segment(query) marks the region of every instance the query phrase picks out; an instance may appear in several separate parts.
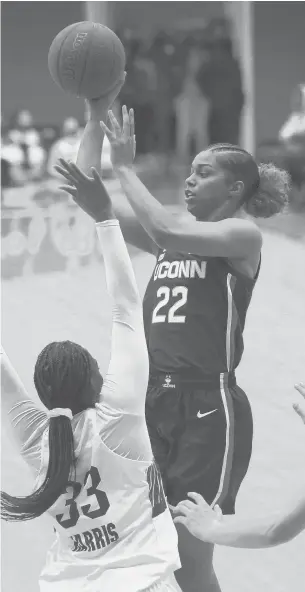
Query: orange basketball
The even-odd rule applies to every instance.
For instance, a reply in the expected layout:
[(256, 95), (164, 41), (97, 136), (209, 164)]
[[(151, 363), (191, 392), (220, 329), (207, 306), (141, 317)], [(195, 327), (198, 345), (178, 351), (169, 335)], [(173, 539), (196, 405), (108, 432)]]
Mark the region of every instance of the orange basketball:
[(104, 25), (87, 21), (71, 24), (64, 29), (56, 36), (51, 45), (48, 56), (48, 68), (53, 79), (63, 90), (78, 96), (90, 99), (97, 98), (106, 94), (115, 86), (120, 76), (124, 71), (126, 61), (124, 47), (115, 33)]

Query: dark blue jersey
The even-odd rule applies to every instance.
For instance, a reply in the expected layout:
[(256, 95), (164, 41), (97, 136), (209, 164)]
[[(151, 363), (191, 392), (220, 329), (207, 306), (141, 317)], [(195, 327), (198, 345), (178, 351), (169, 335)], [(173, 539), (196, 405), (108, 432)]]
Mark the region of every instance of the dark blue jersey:
[(154, 272), (147, 287), (143, 302), (145, 331), (150, 358), (150, 372), (152, 376), (160, 372), (200, 374), (207, 375), (234, 371), (240, 362), (244, 348), (243, 333), (247, 311), (258, 274), (253, 280), (234, 270), (225, 258), (205, 258), (201, 256), (171, 253), (164, 250), (159, 253)]

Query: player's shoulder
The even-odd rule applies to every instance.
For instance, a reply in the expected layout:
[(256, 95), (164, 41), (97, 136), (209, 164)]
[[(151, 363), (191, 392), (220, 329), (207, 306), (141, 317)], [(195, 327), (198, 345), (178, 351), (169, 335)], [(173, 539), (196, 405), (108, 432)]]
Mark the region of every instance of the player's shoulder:
[(219, 222), (223, 229), (229, 232), (236, 233), (236, 236), (242, 235), (257, 243), (257, 244), (261, 249), (263, 239), (262, 238), (262, 232), (254, 221), (248, 218), (238, 217), (234, 218), (228, 218)]

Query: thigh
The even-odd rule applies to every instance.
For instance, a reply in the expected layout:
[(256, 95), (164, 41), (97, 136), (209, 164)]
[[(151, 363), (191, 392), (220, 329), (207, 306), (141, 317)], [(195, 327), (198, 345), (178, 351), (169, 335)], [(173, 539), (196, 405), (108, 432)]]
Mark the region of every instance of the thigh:
[(188, 492), (195, 491), (201, 494), (209, 504), (214, 505), (219, 504), (225, 513), (234, 513), (236, 495), (247, 471), (251, 455), (252, 443), (252, 413), (246, 396), (239, 387), (231, 388), (224, 384), (220, 389), (209, 391), (198, 390), (184, 393), (184, 427), (177, 435), (168, 455), (166, 473), (168, 502), (173, 505), (186, 498)]
[(179, 396), (176, 391), (173, 393), (165, 390), (161, 387), (148, 387), (145, 409), (146, 422), (154, 457), (160, 469), (163, 481), (165, 492), (167, 495), (167, 476), (168, 460), (173, 440), (176, 435), (177, 427), (180, 423)]
[(195, 491), (201, 493), (208, 503), (212, 503), (218, 492), (223, 469), (224, 457), (226, 448), (227, 420), (219, 390), (210, 392), (200, 389), (190, 391), (184, 391), (183, 396), (184, 401), (183, 410), (183, 424), (172, 444), (169, 454), (167, 468), (168, 499), (171, 504), (175, 505), (187, 496), (188, 491)]
[(224, 513), (230, 514), (235, 512), (235, 503), (237, 495), (248, 470), (252, 454), (253, 432), (253, 418), (250, 404), (246, 395), (240, 387), (236, 386), (230, 389), (234, 420), (234, 443), (229, 484), (227, 492), (223, 497), (220, 504)]

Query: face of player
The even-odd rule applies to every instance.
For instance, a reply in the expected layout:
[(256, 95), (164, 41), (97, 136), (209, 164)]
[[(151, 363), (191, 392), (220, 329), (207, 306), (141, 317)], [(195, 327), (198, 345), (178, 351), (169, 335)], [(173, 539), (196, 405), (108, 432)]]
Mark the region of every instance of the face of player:
[(211, 220), (212, 221), (219, 220), (227, 217), (227, 206), (230, 199), (230, 185), (227, 171), (225, 171), (218, 165), (215, 153), (210, 152), (207, 150), (198, 154), (192, 163), (191, 174), (185, 181), (185, 200), (188, 211), (198, 220), (205, 221)]

